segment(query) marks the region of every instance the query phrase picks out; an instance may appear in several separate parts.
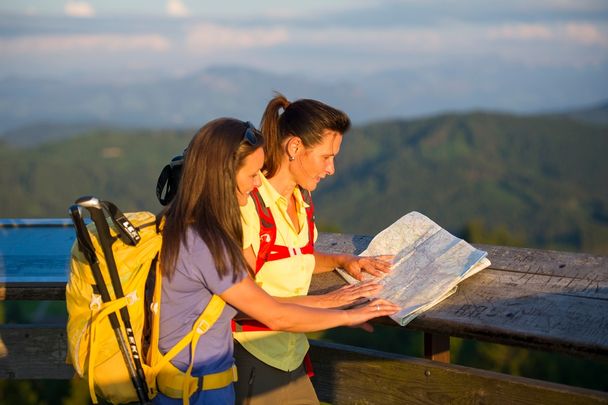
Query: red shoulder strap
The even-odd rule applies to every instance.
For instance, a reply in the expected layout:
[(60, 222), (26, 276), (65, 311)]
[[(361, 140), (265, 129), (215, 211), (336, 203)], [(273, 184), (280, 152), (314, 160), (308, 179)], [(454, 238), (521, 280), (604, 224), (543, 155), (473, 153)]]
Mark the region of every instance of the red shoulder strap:
[(260, 222), (260, 247), (257, 255), (256, 266), (253, 273), (257, 274), (265, 262), (267, 261), (270, 250), (275, 243), (276, 239), (276, 224), (269, 208), (266, 206), (258, 189), (256, 188), (249, 194), (252, 196)]
[(265, 204), (259, 191), (256, 187), (251, 193), (260, 221), (260, 246), (257, 257), (254, 273), (257, 274), (264, 264), (264, 263), (289, 257), (294, 254), (299, 254), (295, 251), (298, 250), (302, 254), (314, 254), (314, 207), (311, 196), (311, 193), (307, 190), (300, 188), (303, 199), (308, 206), (306, 210), (308, 229), (308, 243), (302, 249), (297, 249), (276, 245), (276, 224), (270, 210)]
[[(303, 253), (308, 253), (312, 254), (314, 251), (314, 224), (315, 220), (314, 211), (314, 206), (311, 195), (310, 191), (303, 188), (299, 186), (302, 197), (304, 201), (308, 206), (306, 209), (308, 228), (309, 238), (308, 243), (305, 248), (308, 251)], [(309, 248), (311, 252), (308, 252)]]

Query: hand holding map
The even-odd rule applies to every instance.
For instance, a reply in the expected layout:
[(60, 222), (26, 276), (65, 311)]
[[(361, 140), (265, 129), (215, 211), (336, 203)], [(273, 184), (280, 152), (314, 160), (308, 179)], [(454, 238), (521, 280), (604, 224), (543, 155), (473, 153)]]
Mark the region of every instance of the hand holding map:
[[(491, 265), (486, 257), (487, 253), (475, 248), (465, 241), (452, 235), (427, 217), (417, 212), (410, 212), (375, 236), (361, 256), (394, 255), (392, 270), (376, 280), (385, 287), (378, 293), (377, 297), (386, 299), (402, 307), (401, 311), (390, 317), (403, 326), (420, 314), (454, 293), (459, 282)], [(344, 270), (338, 269), (339, 273), (352, 285), (360, 282), (347, 274)], [(375, 278), (371, 274), (363, 273), (362, 282)]]

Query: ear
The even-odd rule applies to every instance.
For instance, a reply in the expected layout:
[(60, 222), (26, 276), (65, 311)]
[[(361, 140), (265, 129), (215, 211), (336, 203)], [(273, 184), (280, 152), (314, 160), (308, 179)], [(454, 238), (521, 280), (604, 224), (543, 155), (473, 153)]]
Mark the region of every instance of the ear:
[(299, 150), (303, 149), (303, 144), (301, 139), (297, 136), (293, 136), (287, 141), (286, 146), (286, 151), (289, 156), (293, 157), (297, 154)]

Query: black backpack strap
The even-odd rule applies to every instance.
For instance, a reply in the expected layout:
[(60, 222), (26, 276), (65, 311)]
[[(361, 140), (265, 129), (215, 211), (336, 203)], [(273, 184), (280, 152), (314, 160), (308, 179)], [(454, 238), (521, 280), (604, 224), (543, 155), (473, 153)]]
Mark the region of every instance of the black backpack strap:
[(168, 205), (174, 197), (177, 191), (180, 179), (184, 158), (182, 155), (173, 158), (170, 163), (165, 166), (162, 170), (157, 181), (156, 190), (157, 200), (164, 206)]

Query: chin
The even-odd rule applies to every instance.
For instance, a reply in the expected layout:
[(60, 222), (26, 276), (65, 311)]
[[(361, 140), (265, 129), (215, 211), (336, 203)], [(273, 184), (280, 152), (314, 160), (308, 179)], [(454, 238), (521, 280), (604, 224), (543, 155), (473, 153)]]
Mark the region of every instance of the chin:
[(311, 192), (315, 190), (317, 188), (318, 182), (311, 182), (311, 183), (305, 186), (304, 188)]

